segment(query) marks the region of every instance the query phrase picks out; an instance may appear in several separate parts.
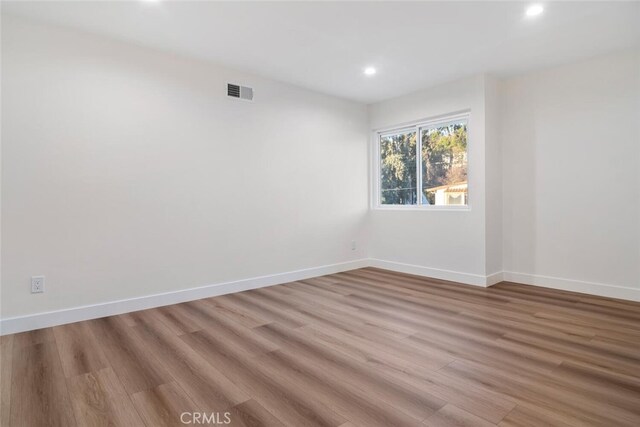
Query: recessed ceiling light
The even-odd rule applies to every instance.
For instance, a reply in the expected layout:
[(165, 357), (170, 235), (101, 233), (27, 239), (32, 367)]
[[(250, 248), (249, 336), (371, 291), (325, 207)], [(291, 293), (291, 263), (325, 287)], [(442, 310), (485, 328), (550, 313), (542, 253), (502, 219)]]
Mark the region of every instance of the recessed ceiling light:
[(538, 4), (534, 4), (529, 6), (526, 10), (526, 16), (531, 17), (539, 15), (544, 11), (544, 7), (542, 5)]
[(364, 69), (364, 74), (370, 76), (376, 74), (377, 71), (376, 70), (374, 67), (368, 67)]

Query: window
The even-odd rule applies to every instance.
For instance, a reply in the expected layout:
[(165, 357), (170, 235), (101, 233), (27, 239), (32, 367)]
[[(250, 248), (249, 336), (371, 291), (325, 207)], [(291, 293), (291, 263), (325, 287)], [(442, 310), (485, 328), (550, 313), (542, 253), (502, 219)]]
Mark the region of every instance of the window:
[(378, 206), (468, 206), (467, 156), (468, 149), (468, 116), (464, 115), (419, 124), (403, 129), (378, 133)]
[(380, 166), (381, 176), (381, 204), (404, 205), (416, 204), (417, 195), (416, 142), (416, 131), (401, 132), (380, 136), (380, 158), (381, 162)]

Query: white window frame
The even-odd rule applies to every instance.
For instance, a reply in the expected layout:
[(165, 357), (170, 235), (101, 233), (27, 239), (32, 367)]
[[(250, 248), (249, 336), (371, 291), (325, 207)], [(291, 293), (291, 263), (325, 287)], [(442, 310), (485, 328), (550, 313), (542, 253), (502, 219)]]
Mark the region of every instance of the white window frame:
[[(471, 185), (472, 181), (470, 152), (469, 148), (471, 143), (470, 133), (471, 119), (470, 109), (465, 111), (425, 119), (405, 124), (374, 130), (372, 134), (372, 173), (372, 208), (378, 210), (417, 210), (440, 211), (471, 211)], [(466, 121), (467, 127), (467, 163), (468, 193), (466, 205), (428, 205), (422, 204), (422, 130), (426, 129), (441, 126), (460, 121)], [(405, 132), (416, 132), (416, 148), (417, 192), (417, 205), (399, 205), (381, 204), (381, 170), (380, 147), (380, 137), (397, 134)]]

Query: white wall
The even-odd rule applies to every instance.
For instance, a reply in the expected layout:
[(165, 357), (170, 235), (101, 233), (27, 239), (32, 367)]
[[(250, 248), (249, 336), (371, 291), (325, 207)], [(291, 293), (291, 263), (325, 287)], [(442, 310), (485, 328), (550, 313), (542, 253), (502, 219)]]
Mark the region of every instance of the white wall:
[[(370, 128), (377, 129), (388, 127), (463, 110), (470, 110), (468, 154), (469, 196), (469, 210), (459, 211), (411, 210), (372, 210), (371, 215), (371, 256), (376, 259), (419, 267), (418, 269), (409, 267), (405, 270), (440, 277), (449, 278), (471, 283), (483, 284), (486, 272), (485, 243), (485, 76), (476, 76), (370, 105), (369, 110)], [(394, 268), (390, 263), (380, 263), (383, 267)], [(461, 273), (460, 275), (451, 275), (440, 270)]]
[[(370, 257), (374, 265), (482, 285), (491, 281), (486, 276), (504, 271), (507, 279), (635, 299), (640, 292), (640, 53), (622, 53), (501, 81), (487, 76), (476, 76), (371, 105), (363, 106), (217, 66), (84, 34), (28, 22), (2, 16), (2, 261), (1, 318), (8, 318), (344, 262)], [(369, 210), (368, 150), (372, 147), (370, 130), (470, 109), (469, 146), (470, 209), (466, 211)], [(256, 87), (256, 103), (235, 102), (224, 97), (228, 80)], [(47, 275), (46, 294), (31, 295), (28, 278), (40, 274)]]
[[(640, 298), (640, 51), (611, 55), (510, 79), (501, 84), (502, 108), (501, 114), (503, 159), (504, 269), (521, 275), (512, 276), (515, 280), (562, 285), (572, 288), (623, 297)], [(634, 292), (605, 288), (617, 286), (631, 288)], [(573, 283), (549, 279), (543, 276), (578, 281)]]
[(499, 87), (500, 83), (495, 77), (485, 76), (485, 193), (486, 219), (485, 236), (486, 272), (487, 276), (498, 274), (498, 277), (488, 281), (488, 284), (493, 284), (500, 279), (499, 275), (503, 270), (503, 236), (502, 213), (503, 209), (502, 192), (503, 179), (502, 168), (502, 154), (500, 130), (501, 117), (500, 110), (500, 98)]
[(371, 212), (371, 255), (378, 266), (476, 284), (491, 284), (501, 279), (615, 297), (640, 300), (640, 54), (637, 50), (599, 57), (588, 61), (531, 73), (502, 81), (488, 76), (477, 76), (374, 104), (369, 107), (370, 128), (382, 128), (469, 108), (471, 112), (469, 154), (470, 211), (375, 210)]
[[(64, 29), (29, 23), (6, 15), (2, 17), (2, 318), (171, 291), (202, 285), (348, 261), (366, 257), (367, 240), (364, 231), (368, 207), (367, 147), (368, 129), (364, 106), (220, 67)], [(255, 103), (236, 102), (225, 97), (228, 80), (256, 87)], [(46, 293), (30, 295), (29, 276), (46, 274)], [(351, 240), (357, 240), (358, 250), (351, 251)]]

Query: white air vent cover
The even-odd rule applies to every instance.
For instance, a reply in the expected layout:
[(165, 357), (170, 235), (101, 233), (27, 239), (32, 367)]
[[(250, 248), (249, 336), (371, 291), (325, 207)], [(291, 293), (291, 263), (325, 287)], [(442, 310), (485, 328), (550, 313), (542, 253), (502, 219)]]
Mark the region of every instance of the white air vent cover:
[(253, 101), (253, 88), (239, 85), (230, 83), (228, 83), (227, 88), (227, 95), (230, 97), (243, 100), (249, 101)]

